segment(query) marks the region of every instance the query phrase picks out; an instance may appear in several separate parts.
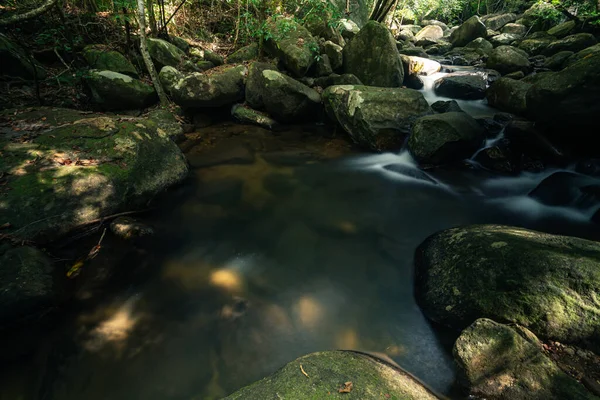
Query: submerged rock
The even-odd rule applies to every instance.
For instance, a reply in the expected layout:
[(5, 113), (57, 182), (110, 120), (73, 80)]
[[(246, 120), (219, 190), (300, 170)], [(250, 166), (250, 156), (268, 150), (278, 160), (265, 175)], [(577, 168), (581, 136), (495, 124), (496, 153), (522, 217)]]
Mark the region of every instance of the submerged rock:
[(463, 160), (471, 156), (481, 145), (485, 136), (485, 132), (475, 119), (463, 112), (447, 112), (423, 117), (416, 121), (413, 128), (407, 144), (409, 150), (416, 160), (425, 164), (441, 164)]
[(394, 40), (389, 30), (383, 25), (374, 21), (369, 21), (353, 40), (344, 47), (344, 68), (345, 72), (353, 74), (359, 78), (365, 85), (383, 87), (401, 87), (404, 77), (402, 63)]
[[(368, 400), (380, 399), (383, 392), (393, 399), (418, 400), (438, 400), (437, 396), (411, 375), (397, 367), (365, 354), (346, 351), (326, 351), (307, 355), (294, 360), (272, 375), (239, 390), (224, 399), (226, 400), (249, 399), (272, 399), (275, 392), (282, 399), (298, 400), (312, 398), (318, 399), (336, 396)], [(340, 388), (347, 388), (347, 393), (339, 392)], [(306, 373), (307, 377), (302, 372)]]
[(338, 121), (354, 142), (364, 148), (375, 151), (396, 150), (400, 148), (414, 121), (421, 116), (431, 113), (431, 109), (421, 92), (412, 89), (390, 88), (383, 88), (364, 86), (343, 85), (329, 87), (323, 93), (323, 99), (327, 113), (333, 121)]
[(148, 106), (156, 102), (158, 98), (153, 86), (150, 85), (126, 75), (111, 71), (107, 71), (91, 70), (84, 80), (90, 90), (93, 101), (105, 110), (121, 110), (140, 109)]
[(450, 41), (454, 47), (461, 47), (466, 45), (473, 40), (479, 37), (487, 37), (487, 28), (478, 16), (472, 16), (450, 35)]
[(532, 85), (518, 80), (516, 80), (505, 77), (497, 80), (490, 85), (486, 92), (486, 97), (490, 106), (498, 109), (504, 111), (520, 115), (524, 115), (527, 111), (526, 98), (527, 92)]
[(419, 304), (427, 317), (441, 324), (462, 330), (479, 318), (491, 318), (497, 321), (516, 323), (526, 327), (541, 337), (567, 343), (581, 342), (600, 346), (600, 308), (594, 300), (596, 291), (600, 284), (600, 243), (573, 237), (553, 235), (510, 226), (490, 225), (475, 225), (446, 230), (433, 235), (420, 245), (416, 252), (415, 293)]
[(46, 70), (29, 54), (20, 46), (8, 39), (6, 35), (0, 33), (0, 58), (2, 61), (0, 64), (0, 79), (12, 78), (35, 79), (45, 79), (47, 75)]
[(471, 100), (481, 99), (485, 97), (485, 93), (487, 85), (487, 79), (481, 74), (471, 74), (458, 73), (454, 74), (449, 74), (435, 81), (434, 86), (435, 93), (441, 96), (460, 99)]
[(572, 399), (591, 400), (596, 398), (575, 380), (567, 375), (542, 352), (542, 345), (533, 333), (522, 327), (513, 327), (497, 323), (489, 319), (478, 319), (461, 333), (454, 346), (453, 353), (459, 372), (458, 382), (473, 396), (494, 400), (553, 400)]
[(111, 51), (97, 46), (92, 45), (84, 47), (83, 56), (92, 69), (112, 71), (130, 76), (134, 78), (139, 78), (139, 74), (131, 62), (122, 54), (116, 51)]

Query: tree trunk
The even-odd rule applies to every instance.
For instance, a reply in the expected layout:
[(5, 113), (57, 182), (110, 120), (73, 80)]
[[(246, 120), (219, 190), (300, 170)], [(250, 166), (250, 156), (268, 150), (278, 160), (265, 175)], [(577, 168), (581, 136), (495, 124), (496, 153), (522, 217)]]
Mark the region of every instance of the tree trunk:
[(147, 5), (149, 20), (150, 28), (152, 35), (156, 35), (158, 30), (157, 25), (156, 19), (154, 11), (153, 1), (151, 0), (147, 0)]
[(149, 53), (147, 45), (147, 41), (145, 23), (145, 19), (144, 0), (137, 0), (138, 8), (138, 17), (140, 33), (140, 51), (152, 80), (153, 84), (158, 95), (162, 106), (168, 106), (169, 101), (162, 87), (156, 70)]
[(58, 0), (47, 0), (43, 5), (35, 9), (25, 13), (13, 16), (0, 20), (0, 26), (4, 26), (22, 22), (23, 21), (36, 17), (48, 11), (57, 4)]
[(374, 20), (378, 22), (383, 22), (386, 18), (395, 3), (395, 0), (377, 0), (375, 7), (370, 17), (370, 20)]

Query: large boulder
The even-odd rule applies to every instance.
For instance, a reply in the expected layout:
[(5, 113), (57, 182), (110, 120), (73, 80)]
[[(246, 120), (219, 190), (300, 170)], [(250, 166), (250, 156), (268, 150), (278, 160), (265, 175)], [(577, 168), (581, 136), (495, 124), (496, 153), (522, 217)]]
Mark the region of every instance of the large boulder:
[(584, 49), (592, 46), (598, 43), (596, 39), (592, 34), (588, 33), (581, 33), (569, 36), (557, 41), (551, 42), (548, 46), (543, 52), (544, 55), (552, 55), (561, 51), (567, 51), (578, 52)]
[(345, 72), (353, 74), (359, 78), (365, 85), (383, 87), (401, 87), (404, 80), (402, 63), (396, 45), (396, 43), (389, 30), (383, 25), (374, 21), (369, 21), (356, 36), (344, 49), (344, 66)]
[(566, 63), (569, 58), (575, 54), (571, 51), (561, 51), (549, 57), (544, 60), (543, 67), (550, 70), (555, 71), (561, 70)]
[(564, 15), (549, 2), (541, 1), (543, 2), (536, 2), (528, 9), (524, 13), (519, 21), (533, 31), (546, 30), (555, 25), (557, 20), (561, 22), (564, 21)]
[(504, 45), (509, 45), (518, 40), (521, 38), (521, 35), (509, 33), (501, 33), (503, 34), (493, 36), (489, 39), (493, 46), (496, 47)]
[(493, 50), (494, 46), (490, 42), (485, 39), (480, 37), (480, 38), (475, 39), (467, 44), (465, 47), (466, 48), (478, 50), (485, 54), (488, 54)]
[(433, 235), (420, 245), (416, 252), (415, 292), (418, 301), (426, 316), (441, 324), (462, 330), (479, 318), (489, 318), (502, 322), (517, 323), (526, 327), (541, 337), (567, 343), (584, 341), (600, 346), (600, 307), (595, 299), (600, 282), (600, 243), (572, 237), (553, 235), (510, 226), (488, 225), (476, 225), (446, 230)]
[(554, 37), (550, 36), (540, 36), (533, 38), (527, 38), (519, 43), (518, 48), (526, 52), (530, 56), (534, 56), (539, 55), (545, 52), (549, 45), (554, 41)]
[(415, 39), (417, 42), (423, 40), (427, 40), (435, 42), (440, 39), (444, 36), (444, 31), (440, 26), (434, 25), (428, 25), (423, 28), (415, 35)]
[(486, 93), (486, 97), (489, 105), (500, 110), (520, 115), (525, 115), (527, 111), (526, 102), (526, 96), (531, 84), (517, 80), (506, 78), (500, 78), (491, 84)]
[(236, 66), (228, 66), (223, 68), (218, 71), (207, 74), (201, 73), (191, 73), (178, 80), (176, 84), (169, 88), (173, 101), (177, 104), (185, 108), (193, 108), (218, 107), (235, 103), (244, 99), (244, 81), (246, 73), (246, 67), (242, 65)]
[(139, 78), (139, 74), (131, 62), (123, 55), (119, 52), (105, 49), (99, 46), (91, 45), (84, 48), (83, 55), (86, 61), (92, 69), (112, 71), (131, 76), (134, 78)]
[(513, 22), (517, 20), (517, 15), (512, 13), (505, 13), (491, 16), (487, 18), (483, 21), (486, 27), (493, 30), (499, 30), (507, 24)]
[(266, 129), (273, 129), (278, 126), (278, 122), (273, 119), (264, 113), (245, 106), (240, 104), (237, 104), (232, 107), (231, 114), (233, 118), (240, 122), (244, 124), (249, 124), (256, 125), (262, 127)]
[(324, 91), (323, 98), (326, 110), (331, 119), (338, 122), (349, 135), (355, 143), (364, 148), (375, 151), (396, 150), (401, 147), (411, 128), (412, 123), (421, 116), (431, 113), (431, 109), (421, 92), (412, 89), (392, 88), (384, 88), (364, 86), (342, 85), (344, 86), (331, 86)]
[(341, 85), (362, 85), (362, 82), (355, 76), (351, 74), (344, 74), (340, 75), (334, 73), (325, 77), (321, 77), (314, 80), (314, 86), (320, 87), (324, 89), (330, 86)]
[(479, 18), (478, 16), (473, 16), (463, 23), (459, 28), (452, 32), (450, 36), (450, 41), (454, 47), (462, 47), (478, 37), (487, 37), (487, 29), (483, 22)]
[(460, 161), (471, 156), (482, 145), (485, 135), (484, 130), (476, 120), (464, 112), (449, 112), (422, 117), (416, 121), (408, 141), (408, 149), (418, 162), (425, 164), (442, 164)]
[(268, 67), (263, 68), (259, 62), (251, 67), (246, 90), (246, 97), (248, 102), (253, 108), (265, 110), (279, 122), (299, 122), (318, 118), (321, 107), (321, 98), (318, 92), (286, 75)]
[(111, 71), (90, 70), (88, 74), (84, 79), (90, 91), (93, 101), (105, 110), (119, 110), (140, 109), (148, 106), (152, 104), (157, 100), (157, 96), (154, 87), (130, 76)]
[(501, 33), (518, 35), (519, 36), (524, 36), (527, 32), (527, 27), (524, 25), (516, 23), (508, 23), (501, 29)]
[(12, 79), (16, 78), (31, 79), (45, 79), (47, 75), (46, 70), (29, 54), (20, 46), (8, 39), (6, 35), (0, 33), (0, 58), (3, 62), (0, 62), (0, 79)]
[(560, 39), (572, 33), (576, 26), (576, 22), (574, 20), (570, 20), (563, 23), (557, 25), (548, 30), (547, 33)]
[(176, 46), (162, 39), (152, 38), (148, 38), (147, 43), (149, 52), (156, 69), (160, 71), (165, 66), (179, 67), (183, 63), (186, 58), (186, 56), (184, 52)]
[(404, 69), (404, 75), (424, 75), (426, 76), (435, 74), (441, 70), (441, 64), (437, 61), (430, 59), (421, 57), (413, 56), (401, 55), (402, 62)]
[[(145, 206), (148, 201), (168, 187), (181, 181), (187, 174), (188, 168), (185, 158), (170, 137), (181, 133), (180, 125), (167, 120), (163, 113), (153, 113), (147, 118), (126, 117), (118, 115), (88, 114), (83, 115), (77, 110), (54, 108), (39, 108), (17, 113), (13, 109), (1, 112), (1, 117), (20, 129), (0, 138), (0, 145), (3, 155), (0, 159), (0, 170), (6, 172), (4, 186), (11, 189), (4, 192), (0, 209), (0, 220), (10, 223), (10, 227), (1, 231), (18, 239), (42, 242), (56, 238), (80, 226), (113, 214)], [(29, 121), (44, 121), (44, 127), (31, 136), (28, 142), (12, 142), (9, 138), (28, 133)], [(36, 163), (27, 162), (35, 157)]]
[(332, 69), (336, 70), (340, 69), (343, 65), (343, 47), (336, 44), (331, 41), (325, 41), (321, 47), (324, 54), (328, 56)]
[(587, 210), (591, 208), (596, 208), (600, 203), (600, 180), (596, 177), (581, 174), (567, 171), (560, 171), (552, 174), (540, 182), (528, 195), (543, 204), (554, 206), (566, 206), (572, 208)]
[(513, 327), (497, 323), (489, 319), (481, 319), (477, 320), (461, 333), (454, 345), (453, 352), (458, 369), (458, 381), (468, 392), (471, 396), (493, 400), (554, 400), (571, 399), (592, 400), (597, 398), (585, 390), (584, 386), (566, 374), (549, 358), (542, 351), (542, 346), (533, 333), (520, 326)]
[(273, 57), (279, 57), (287, 70), (298, 77), (303, 77), (309, 70), (315, 61), (318, 54), (319, 47), (317, 41), (306, 28), (291, 19), (283, 18), (271, 18), (267, 23), (273, 35), (265, 43), (265, 48)]
[(173, 67), (169, 66), (165, 66), (160, 70), (159, 77), (160, 82), (167, 94), (171, 95), (175, 87), (186, 75)]
[(259, 54), (259, 48), (258, 43), (253, 43), (243, 47), (239, 49), (227, 57), (227, 63), (233, 64), (246, 62), (258, 58)]
[(480, 99), (484, 98), (487, 85), (487, 78), (482, 74), (473, 73), (469, 74), (459, 73), (453, 73), (440, 78), (434, 82), (434, 90), (437, 95), (452, 98), (470, 100)]
[(540, 123), (558, 130), (567, 129), (574, 137), (587, 138), (594, 131), (597, 123), (597, 117), (600, 113), (600, 103), (597, 96), (600, 91), (600, 53), (595, 53), (565, 68), (559, 72), (543, 74), (533, 85), (527, 94), (527, 106), (529, 115)]
[(521, 71), (527, 74), (531, 68), (531, 65), (528, 59), (528, 55), (523, 51), (517, 48), (510, 46), (500, 46), (492, 51), (487, 61), (487, 68), (496, 70), (502, 74), (508, 74), (514, 72)]
[(277, 398), (293, 400), (308, 399), (322, 399), (330, 397), (346, 397), (353, 399), (375, 400), (383, 397), (392, 399), (415, 400), (438, 400), (438, 397), (410, 374), (387, 362), (366, 354), (348, 351), (326, 351), (307, 355), (294, 360), (270, 376), (241, 389), (227, 397), (223, 400), (270, 399), (277, 393)]
[(564, 67), (566, 67), (576, 63), (577, 62), (581, 60), (589, 57), (594, 54), (599, 53), (600, 53), (600, 43), (595, 45), (587, 48), (576, 53), (568, 58), (563, 66)]

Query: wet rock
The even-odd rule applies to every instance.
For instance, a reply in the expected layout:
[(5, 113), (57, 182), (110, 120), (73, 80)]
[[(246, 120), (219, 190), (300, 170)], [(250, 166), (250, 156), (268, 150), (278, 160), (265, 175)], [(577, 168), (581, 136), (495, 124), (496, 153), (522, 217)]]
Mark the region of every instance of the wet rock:
[(506, 74), (518, 71), (528, 73), (531, 68), (531, 65), (528, 59), (528, 55), (523, 51), (511, 46), (500, 46), (492, 51), (487, 61), (487, 67), (496, 70), (502, 74)]
[(451, 43), (441, 40), (440, 39), (437, 44), (430, 46), (425, 50), (427, 55), (443, 55), (445, 54), (452, 49), (452, 47)]
[(591, 400), (595, 398), (591, 393), (587, 392), (583, 386), (566, 374), (542, 352), (541, 343), (532, 332), (522, 333), (526, 328), (520, 327), (516, 329), (510, 326), (497, 323), (489, 319), (482, 318), (477, 320), (461, 333), (454, 346), (453, 355), (459, 370), (459, 382), (471, 396), (488, 399), (533, 400), (559, 400), (569, 398), (587, 399)]
[(576, 22), (574, 20), (570, 20), (563, 23), (557, 25), (548, 30), (547, 33), (557, 38), (561, 39), (567, 36), (573, 32), (576, 26)]
[(244, 98), (244, 81), (246, 73), (246, 67), (242, 65), (238, 66), (226, 66), (218, 71), (209, 74), (197, 73), (191, 73), (178, 80), (176, 84), (169, 89), (174, 102), (181, 107), (189, 108), (217, 107), (231, 104), (239, 101)]
[(258, 52), (259, 48), (258, 43), (253, 43), (243, 47), (239, 49), (227, 57), (227, 63), (234, 64), (241, 63), (253, 60), (258, 58)]
[(486, 53), (478, 49), (462, 47), (457, 47), (448, 52), (445, 56), (451, 58), (454, 65), (473, 65), (481, 62), (484, 58), (488, 57)]
[(543, 52), (543, 54), (549, 56), (557, 53), (563, 51), (567, 51), (578, 52), (587, 48), (593, 46), (597, 44), (597, 40), (592, 34), (586, 33), (582, 33), (578, 34), (572, 35), (557, 41), (551, 42), (548, 46)]
[(414, 125), (408, 141), (408, 149), (418, 162), (425, 164), (443, 164), (462, 160), (471, 156), (481, 145), (485, 136), (485, 132), (475, 119), (463, 112), (448, 112), (423, 117), (417, 120)]
[(404, 75), (425, 75), (425, 76), (434, 74), (440, 71), (442, 67), (440, 63), (434, 60), (429, 59), (420, 57), (412, 56), (401, 55), (402, 63), (404, 70)]
[(498, 30), (505, 26), (506, 24), (511, 23), (517, 20), (517, 15), (512, 13), (506, 13), (504, 14), (494, 15), (483, 20), (484, 23), (487, 28), (495, 30)]
[(327, 76), (333, 73), (333, 71), (329, 58), (326, 54), (322, 54), (319, 58), (315, 64), (315, 69), (314, 67), (315, 74), (318, 78), (319, 77)]
[[(170, 121), (161, 122), (158, 113), (148, 118), (141, 118), (93, 114), (82, 115), (79, 111), (59, 108), (38, 108), (18, 114), (18, 118), (30, 120), (44, 120), (51, 128), (41, 132), (26, 145), (9, 145), (7, 139), (0, 138), (0, 146), (3, 150), (3, 156), (0, 160), (1, 170), (8, 172), (7, 186), (13, 188), (2, 196), (5, 207), (0, 208), (0, 220), (11, 222), (11, 227), (3, 232), (23, 239), (41, 242), (59, 237), (80, 226), (105, 216), (142, 207), (157, 194), (186, 177), (188, 169), (185, 159), (176, 144), (171, 140), (171, 136), (179, 133), (182, 128)], [(24, 170), (23, 166), (31, 156), (27, 151), (35, 151), (38, 162)], [(2, 117), (13, 115), (14, 111), (5, 110)], [(177, 132), (169, 132), (175, 126)]]
[(403, 164), (389, 164), (382, 167), (386, 170), (405, 176), (413, 178), (419, 180), (437, 185), (437, 182), (424, 172), (417, 168)]
[(327, 41), (323, 43), (322, 48), (323, 52), (328, 56), (331, 66), (334, 71), (337, 70), (343, 66), (343, 48), (336, 44), (331, 41)]
[(148, 38), (148, 50), (157, 70), (161, 70), (165, 66), (171, 66), (176, 68), (182, 64), (186, 58), (186, 56), (184, 52), (176, 46), (164, 40), (155, 38)]
[(561, 51), (547, 58), (544, 62), (543, 67), (551, 70), (556, 71), (561, 70), (566, 62), (574, 53), (571, 51)]
[(449, 100), (451, 101), (437, 101), (431, 105), (431, 107), (434, 111), (438, 113), (453, 112), (463, 112), (458, 103), (454, 100)]
[(317, 41), (305, 27), (290, 19), (273, 17), (268, 21), (268, 25), (272, 32), (272, 36), (265, 44), (265, 49), (274, 57), (279, 57), (287, 70), (298, 77), (303, 77), (307, 73), (314, 62), (319, 47)]
[(346, 73), (351, 73), (358, 77), (365, 85), (383, 87), (401, 87), (404, 78), (403, 73), (403, 68), (395, 42), (389, 30), (385, 26), (374, 21), (371, 21), (363, 27), (359, 33), (344, 49), (344, 69)]
[(434, 25), (428, 25), (421, 29), (415, 36), (415, 40), (418, 42), (423, 40), (427, 40), (435, 43), (439, 39), (441, 39), (444, 35), (444, 31), (440, 26)]
[(0, 325), (11, 323), (26, 317), (36, 317), (55, 305), (57, 299), (53, 279), (53, 264), (51, 259), (43, 252), (33, 247), (27, 246), (14, 247), (4, 242), (0, 247), (0, 289)]
[[(353, 383), (351, 391), (347, 395), (366, 400), (380, 397), (380, 393), (388, 394), (392, 398), (412, 400), (435, 400), (439, 398), (409, 374), (403, 371), (366, 354), (344, 351), (328, 351), (307, 355), (293, 361), (272, 375), (249, 386), (243, 388), (229, 396), (224, 400), (251, 399), (269, 399), (274, 392), (283, 398), (296, 399), (305, 398), (309, 396), (327, 396), (327, 392), (339, 395), (338, 389), (351, 380)], [(310, 378), (302, 374), (300, 370), (300, 365)]]
[(600, 344), (600, 329), (599, 306), (592, 300), (600, 279), (599, 269), (600, 243), (573, 237), (553, 235), (510, 226), (490, 225), (474, 225), (442, 231), (431, 236), (418, 247), (415, 257), (416, 263), (415, 291), (417, 299), (425, 315), (434, 321), (454, 328), (463, 329), (479, 318), (488, 318), (522, 325), (541, 337), (568, 343), (585, 340), (592, 344)]
[(487, 84), (486, 78), (481, 74), (468, 74), (457, 73), (453, 74), (449, 74), (435, 81), (434, 86), (435, 93), (441, 96), (460, 99), (471, 100), (480, 99), (484, 98)]
[(501, 29), (501, 33), (517, 35), (521, 37), (525, 35), (527, 31), (527, 27), (524, 25), (516, 23), (508, 23)]
[(568, 206), (580, 209), (588, 209), (600, 205), (600, 180), (595, 177), (568, 172), (556, 172), (543, 180), (536, 188), (529, 193), (529, 196), (545, 204), (553, 206)]
[(473, 40), (479, 37), (486, 37), (487, 33), (487, 28), (483, 23), (478, 16), (473, 16), (466, 21), (457, 29), (450, 35), (450, 41), (454, 47), (460, 47), (464, 46)]
[(421, 78), (417, 75), (405, 75), (404, 84), (405, 87), (411, 89), (419, 90), (423, 88), (424, 87), (424, 83)]
[(531, 121), (517, 119), (510, 122), (505, 129), (505, 137), (509, 139), (514, 149), (529, 157), (537, 158), (551, 163), (562, 164), (565, 159), (564, 154), (537, 129), (535, 123)]
[(255, 125), (263, 127), (263, 128), (272, 130), (278, 126), (278, 122), (271, 118), (266, 114), (252, 109), (244, 106), (240, 104), (237, 104), (232, 107), (231, 113), (233, 117), (237, 120), (242, 123)]
[(504, 140), (498, 144), (484, 149), (477, 153), (477, 154), (473, 159), (485, 169), (499, 173), (510, 174), (518, 172), (518, 166), (513, 161), (513, 155), (506, 140)]
[(502, 33), (502, 34), (494, 36), (490, 38), (490, 41), (494, 47), (496, 47), (504, 45), (510, 45), (514, 42), (520, 39), (521, 36), (516, 34), (506, 33)]
[(524, 115), (527, 111), (526, 96), (531, 84), (505, 77), (499, 79), (490, 85), (486, 92), (486, 97), (489, 105), (500, 110), (520, 115)]
[(420, 57), (425, 58), (429, 57), (428, 56), (428, 55), (423, 48), (424, 47), (413, 47), (400, 46), (398, 49), (399, 54), (403, 55)]
[(330, 86), (341, 85), (362, 85), (359, 79), (355, 76), (351, 74), (344, 74), (340, 75), (336, 74), (330, 74), (332, 75), (315, 79), (314, 85), (322, 88), (326, 88)]
[(323, 91), (323, 99), (327, 113), (332, 120), (338, 121), (354, 142), (364, 148), (376, 151), (382, 151), (400, 148), (414, 121), (421, 116), (431, 113), (431, 109), (422, 94), (416, 90), (396, 88), (379, 88), (367, 86), (358, 86), (345, 85), (341, 86), (332, 86)]
[(148, 106), (156, 102), (157, 96), (153, 86), (150, 85), (126, 75), (111, 71), (90, 70), (88, 74), (84, 79), (86, 84), (90, 90), (93, 101), (104, 110), (119, 110), (140, 109)]
[(46, 70), (29, 54), (20, 46), (8, 39), (6, 35), (0, 33), (0, 58), (2, 61), (0, 64), (0, 79), (13, 78), (20, 78), (32, 80), (35, 79), (45, 79), (47, 75)]
[(139, 78), (139, 74), (131, 62), (120, 53), (116, 51), (112, 51), (95, 45), (85, 46), (83, 52), (83, 56), (92, 69), (112, 71), (130, 76), (134, 78)]
[(141, 223), (130, 217), (119, 217), (114, 220), (110, 225), (110, 229), (112, 233), (122, 239), (129, 240), (140, 239), (144, 237), (154, 236), (154, 230), (149, 226), (145, 224)]

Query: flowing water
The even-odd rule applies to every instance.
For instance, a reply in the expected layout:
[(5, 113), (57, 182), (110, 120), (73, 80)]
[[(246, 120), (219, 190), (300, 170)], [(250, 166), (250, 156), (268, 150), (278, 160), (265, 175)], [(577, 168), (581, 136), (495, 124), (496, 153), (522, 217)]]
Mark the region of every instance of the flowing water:
[[(157, 231), (151, 243), (121, 255), (109, 237), (95, 269), (106, 263), (123, 272), (135, 271), (98, 300), (73, 312), (42, 344), (35, 359), (6, 367), (0, 381), (0, 399), (113, 400), (217, 399), (273, 372), (296, 357), (311, 352), (330, 349), (354, 349), (385, 354), (439, 392), (454, 397), (452, 386), (455, 376), (450, 347), (457, 334), (430, 325), (414, 301), (412, 283), (414, 249), (429, 235), (445, 228), (474, 223), (504, 223), (546, 231), (600, 239), (597, 227), (589, 222), (591, 210), (544, 206), (526, 195), (549, 173), (502, 177), (480, 170), (444, 170), (428, 173), (419, 170), (408, 153), (349, 156), (331, 161), (318, 161), (301, 153), (256, 152), (242, 163), (195, 168), (188, 183), (172, 191), (157, 211), (143, 218)], [(94, 298), (94, 287), (77, 288), (80, 299)]]

